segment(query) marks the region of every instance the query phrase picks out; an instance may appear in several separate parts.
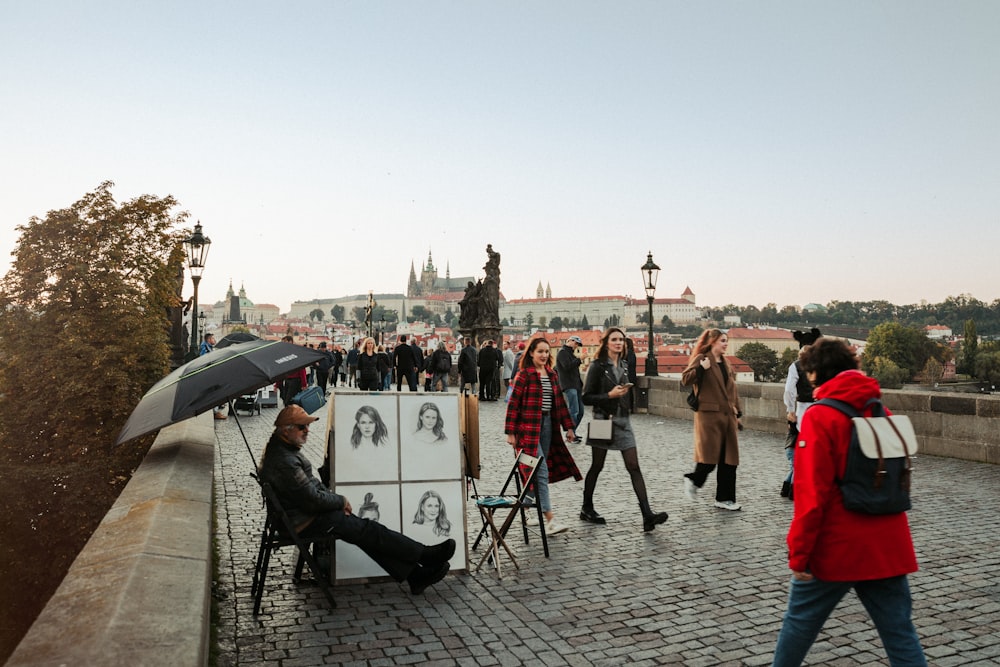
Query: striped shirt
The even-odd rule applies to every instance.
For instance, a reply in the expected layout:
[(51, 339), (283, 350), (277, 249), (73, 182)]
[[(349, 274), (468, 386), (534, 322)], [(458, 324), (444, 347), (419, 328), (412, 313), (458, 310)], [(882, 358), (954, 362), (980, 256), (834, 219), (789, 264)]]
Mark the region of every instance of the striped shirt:
[(550, 376), (540, 374), (539, 377), (542, 387), (542, 402), (541, 409), (544, 414), (551, 411), (553, 403), (553, 394)]

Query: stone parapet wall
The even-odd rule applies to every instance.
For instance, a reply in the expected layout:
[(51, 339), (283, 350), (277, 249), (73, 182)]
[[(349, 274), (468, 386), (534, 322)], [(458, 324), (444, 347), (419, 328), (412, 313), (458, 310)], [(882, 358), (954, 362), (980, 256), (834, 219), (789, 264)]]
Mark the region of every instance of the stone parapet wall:
[(173, 667), (206, 665), (209, 651), (212, 560), (212, 497), (215, 436), (211, 411), (162, 430), (136, 472), (71, 567), (63, 581), (6, 664), (10, 667), (45, 665), (133, 665)]
[[(884, 390), (884, 403), (893, 412), (909, 416), (917, 434), (921, 453), (1000, 465), (1000, 396), (972, 394), (947, 394), (924, 391), (902, 390)], [(745, 428), (776, 433), (785, 433), (785, 408), (783, 402), (783, 383), (738, 383), (743, 408)], [(689, 390), (676, 379), (639, 376), (639, 390), (648, 389), (648, 412), (672, 418), (693, 419), (693, 413), (684, 401)]]

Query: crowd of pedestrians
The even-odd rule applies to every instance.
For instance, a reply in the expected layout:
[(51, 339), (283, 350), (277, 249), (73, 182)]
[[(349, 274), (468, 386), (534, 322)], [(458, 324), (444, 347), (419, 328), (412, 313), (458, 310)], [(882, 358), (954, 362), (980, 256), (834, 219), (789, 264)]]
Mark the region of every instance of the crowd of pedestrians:
[[(634, 409), (635, 351), (621, 328), (609, 327), (592, 355), (585, 354), (580, 336), (569, 336), (554, 357), (545, 337), (533, 337), (526, 343), (485, 341), (479, 348), (469, 337), (461, 340), (456, 366), (445, 342), (425, 351), (403, 334), (391, 350), (362, 338), (348, 351), (321, 343), (324, 360), (284, 380), (280, 392), (284, 401), (312, 382), (323, 388), (341, 386), (373, 391), (388, 390), (394, 378), (397, 390), (417, 391), (423, 374), (425, 391), (449, 391), (449, 379), (482, 401), (496, 401), (507, 392), (504, 432), (511, 447), (541, 458), (531, 502), (540, 504), (549, 536), (568, 532), (570, 527), (556, 520), (548, 485), (567, 479), (585, 480), (579, 520), (600, 525), (608, 524), (595, 505), (597, 482), (609, 451), (619, 451), (639, 505), (643, 532), (667, 522), (668, 512), (653, 510), (639, 464), (638, 449), (629, 416)], [(792, 575), (788, 607), (774, 656), (774, 665), (800, 665), (829, 615), (847, 592), (854, 589), (872, 618), (893, 666), (927, 665), (911, 619), (912, 605), (906, 576), (918, 569), (905, 513), (875, 516), (844, 509), (837, 482), (845, 464), (851, 422), (831, 409), (808, 408), (814, 398), (834, 396), (863, 412), (867, 400), (880, 397), (879, 383), (859, 372), (855, 351), (839, 340), (824, 338), (816, 331), (795, 336), (802, 346), (798, 361), (790, 367), (785, 399), (789, 429), (789, 469), (780, 494), (795, 502), (795, 515), (788, 535), (789, 565)], [(739, 512), (736, 490), (742, 408), (734, 371), (727, 358), (728, 335), (720, 329), (707, 329), (695, 343), (681, 380), (695, 395), (693, 470), (682, 477), (684, 493), (695, 502), (712, 472), (716, 474), (714, 508)], [(396, 579), (410, 578), (415, 593), (442, 577), (444, 556), (432, 555), (423, 570), (416, 549), (407, 564), (392, 573)], [(585, 406), (593, 407), (592, 421), (609, 420), (612, 426), (609, 436), (580, 438), (576, 432), (583, 419)], [(585, 443), (592, 460), (583, 478), (567, 444)], [(208, 352), (213, 341), (206, 338)]]

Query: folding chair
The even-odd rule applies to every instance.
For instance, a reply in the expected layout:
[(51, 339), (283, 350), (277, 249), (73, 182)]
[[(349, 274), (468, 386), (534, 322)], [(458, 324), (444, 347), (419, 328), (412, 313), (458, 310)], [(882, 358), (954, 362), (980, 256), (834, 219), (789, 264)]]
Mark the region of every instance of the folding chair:
[[(525, 543), (528, 544), (528, 533), (524, 515), (525, 499), (529, 491), (534, 491), (537, 469), (542, 459), (528, 455), (523, 450), (519, 450), (513, 466), (498, 495), (476, 497), (475, 501), (484, 525), (473, 547), (474, 550), (485, 533), (490, 539), (490, 545), (476, 566), (476, 572), (480, 569), (485, 561), (491, 557), (497, 572), (498, 578), (502, 578), (499, 559), (501, 546), (507, 553), (515, 567), (519, 568), (515, 556), (507, 544), (505, 538), (510, 527), (515, 519), (520, 517), (524, 534)], [(540, 507), (536, 501), (534, 505), (538, 514), (542, 540), (546, 557), (549, 557), (544, 522)], [(500, 510), (507, 510), (507, 514), (501, 524), (497, 526), (495, 514)], [(527, 468), (527, 474), (522, 484), (521, 467)], [(513, 482), (516, 491), (514, 495), (508, 494), (508, 490)]]
[(298, 550), (298, 557), (293, 579), (296, 584), (300, 581), (304, 565), (308, 564), (314, 578), (332, 607), (336, 607), (328, 572), (323, 569), (316, 558), (315, 549), (316, 545), (325, 545), (332, 551), (336, 539), (333, 535), (317, 537), (303, 538), (297, 534), (287, 514), (281, 505), (277, 495), (269, 484), (260, 482), (255, 475), (251, 475), (260, 483), (266, 509), (266, 516), (256, 563), (251, 591), (254, 601), (253, 614), (258, 615), (272, 551), (288, 546), (295, 546)]

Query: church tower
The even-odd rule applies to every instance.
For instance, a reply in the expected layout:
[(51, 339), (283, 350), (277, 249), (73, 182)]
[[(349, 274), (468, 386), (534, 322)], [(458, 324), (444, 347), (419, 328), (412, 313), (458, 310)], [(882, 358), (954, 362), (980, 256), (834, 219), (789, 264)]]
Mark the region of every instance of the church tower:
[(539, 282), (536, 289), (536, 298), (540, 298), (539, 299), (544, 297), (544, 293), (541, 281), (539, 281)]
[(412, 298), (418, 296), (420, 292), (419, 289), (419, 285), (417, 281), (414, 264), (411, 259), (411, 266), (407, 289), (407, 297)]
[(437, 280), (437, 271), (433, 264), (432, 255), (429, 248), (427, 263), (421, 274), (421, 290), (423, 294), (432, 294)]
[(545, 298), (547, 299), (551, 299), (552, 297), (552, 293), (550, 284), (547, 281), (546, 286)]

